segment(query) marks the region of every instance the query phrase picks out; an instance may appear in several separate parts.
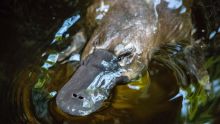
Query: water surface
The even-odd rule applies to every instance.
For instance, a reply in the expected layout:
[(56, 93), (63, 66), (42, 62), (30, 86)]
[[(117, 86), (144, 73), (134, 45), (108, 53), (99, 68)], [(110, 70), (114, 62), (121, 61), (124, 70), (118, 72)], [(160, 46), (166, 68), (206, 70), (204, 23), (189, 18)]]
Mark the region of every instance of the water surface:
[[(127, 84), (117, 86), (113, 91), (110, 97), (99, 111), (85, 117), (77, 117), (68, 115), (57, 108), (55, 101), (55, 96), (58, 91), (70, 78), (76, 69), (79, 63), (79, 58), (82, 48), (79, 43), (77, 49), (79, 51), (60, 58), (57, 56), (63, 53), (68, 53), (68, 49), (71, 45), (71, 38), (75, 36), (85, 40), (90, 38), (92, 29), (88, 29), (88, 31), (83, 38), (79, 30), (86, 24), (85, 15), (85, 10), (90, 5), (89, 1), (47, 1), (42, 0), (38, 1), (30, 1), (20, 2), (12, 0), (4, 3), (5, 7), (1, 12), (3, 29), (1, 45), (1, 52), (2, 58), (0, 64), (1, 71), (0, 74), (1, 83), (0, 87), (1, 109), (1, 121), (8, 123), (117, 123), (184, 123), (218, 123), (220, 110), (219, 109), (220, 82), (219, 71), (220, 67), (219, 44), (220, 20), (219, 11), (217, 7), (219, 3), (199, 1), (204, 3), (193, 5), (193, 18), (196, 30), (195, 38), (202, 39), (203, 44), (201, 46), (206, 58), (202, 64), (204, 68), (196, 70), (191, 69), (193, 62), (191, 66), (186, 63), (186, 58), (197, 59), (199, 54), (185, 54), (190, 51), (189, 44), (180, 43), (176, 44), (169, 44), (161, 48), (155, 55), (149, 65), (148, 71), (142, 73), (142, 77)], [(185, 8), (184, 4), (174, 0), (174, 3), (169, 3), (168, 7), (180, 10), (180, 14), (185, 12), (189, 8)], [(100, 14), (96, 19), (101, 19)], [(200, 14), (205, 12), (205, 16)], [(213, 15), (209, 16), (211, 12)]]

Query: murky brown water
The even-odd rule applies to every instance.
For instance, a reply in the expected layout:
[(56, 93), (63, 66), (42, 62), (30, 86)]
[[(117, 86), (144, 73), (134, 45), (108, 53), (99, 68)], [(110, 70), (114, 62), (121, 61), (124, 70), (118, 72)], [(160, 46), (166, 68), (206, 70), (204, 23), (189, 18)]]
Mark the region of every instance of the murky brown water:
[[(197, 27), (198, 33), (196, 37), (201, 38), (206, 42), (205, 49), (206, 58), (204, 64), (210, 75), (204, 75), (201, 80), (197, 80), (195, 75), (189, 72), (189, 66), (183, 61), (185, 56), (183, 52), (188, 44), (178, 44), (165, 46), (156, 53), (149, 65), (148, 72), (144, 72), (142, 78), (127, 84), (121, 84), (114, 88), (112, 94), (100, 110), (86, 117), (77, 117), (68, 115), (57, 108), (55, 100), (55, 96), (57, 92), (69, 79), (77, 68), (78, 62), (72, 61), (68, 58), (60, 62), (55, 61), (57, 54), (70, 45), (71, 37), (74, 35), (87, 23), (85, 19), (85, 10), (91, 4), (90, 1), (46, 1), (42, 0), (38, 1), (21, 1), (11, 0), (1, 5), (5, 5), (1, 11), (3, 28), (2, 29), (1, 54), (2, 58), (0, 64), (0, 78), (1, 82), (0, 87), (0, 98), (2, 99), (0, 103), (1, 113), (0, 121), (3, 123), (59, 123), (75, 123), (113, 123), (117, 124), (122, 123), (192, 123), (218, 123), (220, 111), (219, 109), (220, 83), (219, 71), (220, 67), (219, 50), (219, 35), (220, 29), (218, 4), (213, 1), (207, 2), (202, 6), (194, 5), (194, 23)], [(64, 37), (60, 37), (56, 35), (59, 29), (61, 29), (63, 23), (71, 17), (77, 21), (69, 26), (67, 32), (63, 33)], [(208, 14), (212, 13), (209, 22), (205, 22), (209, 16), (205, 17), (201, 16), (201, 9)], [(203, 85), (207, 78), (206, 76), (210, 77), (210, 85)], [(88, 29), (86, 36), (89, 38), (93, 29)], [(58, 40), (55, 44), (51, 44), (54, 40)], [(204, 23), (199, 21), (200, 18)], [(76, 17), (80, 14), (80, 18)]]

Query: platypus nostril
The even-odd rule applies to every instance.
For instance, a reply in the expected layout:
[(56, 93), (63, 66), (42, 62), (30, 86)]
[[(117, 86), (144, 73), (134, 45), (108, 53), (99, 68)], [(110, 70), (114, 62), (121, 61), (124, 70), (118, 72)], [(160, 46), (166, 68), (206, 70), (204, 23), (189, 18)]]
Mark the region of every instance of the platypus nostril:
[(74, 93), (72, 95), (73, 97), (77, 97), (78, 95)]
[(84, 99), (84, 97), (80, 95), (78, 95), (74, 93), (72, 94), (73, 98)]
[(84, 99), (85, 98), (81, 96), (77, 97), (80, 99)]

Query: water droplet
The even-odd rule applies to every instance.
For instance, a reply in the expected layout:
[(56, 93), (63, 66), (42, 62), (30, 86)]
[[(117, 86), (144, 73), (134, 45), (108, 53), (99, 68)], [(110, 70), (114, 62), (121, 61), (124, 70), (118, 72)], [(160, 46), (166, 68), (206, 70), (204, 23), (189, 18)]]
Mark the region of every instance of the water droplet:
[(180, 14), (181, 14), (185, 13), (187, 9), (186, 8), (185, 6), (182, 6), (180, 10)]
[(80, 61), (80, 54), (76, 54), (72, 55), (69, 59), (69, 61)]
[(55, 91), (53, 91), (48, 94), (52, 97), (53, 97), (58, 93)]
[(181, 7), (182, 5), (182, 0), (165, 0), (168, 4), (168, 8), (173, 9), (177, 9)]
[(216, 35), (216, 33), (218, 32), (214, 31), (210, 33), (209, 38), (209, 39), (213, 39)]
[(71, 35), (67, 34), (66, 33), (65, 38), (67, 38)]
[(48, 62), (52, 62), (53, 63), (57, 62), (58, 58), (59, 55), (57, 54), (50, 54), (47, 59)]

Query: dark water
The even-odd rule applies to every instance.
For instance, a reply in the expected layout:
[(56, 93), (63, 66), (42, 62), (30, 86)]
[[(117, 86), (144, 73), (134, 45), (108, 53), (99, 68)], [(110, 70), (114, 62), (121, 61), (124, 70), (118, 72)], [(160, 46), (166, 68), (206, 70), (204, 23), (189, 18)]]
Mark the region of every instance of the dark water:
[[(220, 120), (220, 103), (219, 99), (220, 95), (220, 55), (220, 45), (219, 47), (220, 39), (220, 8), (219, 2), (210, 0), (211, 1), (196, 0), (192, 7), (192, 16), (193, 22), (197, 30), (195, 37), (202, 40), (204, 43), (205, 62), (203, 64), (206, 69), (197, 71), (203, 73), (208, 69), (208, 74), (203, 74), (200, 80), (192, 73), (188, 73), (190, 66), (183, 62), (185, 56), (182, 51), (184, 51), (186, 46), (185, 44), (168, 45), (161, 48), (150, 63), (148, 73), (143, 73), (143, 77), (136, 81), (131, 82), (127, 85), (120, 85), (115, 88), (111, 97), (99, 111), (86, 117), (76, 117), (68, 115), (62, 112), (57, 108), (54, 97), (57, 92), (68, 80), (73, 73), (78, 63), (73, 61), (69, 62), (69, 58), (57, 63), (56, 58), (57, 54), (70, 45), (70, 37), (77, 33), (86, 22), (85, 17), (85, 10), (91, 3), (85, 0), (77, 0), (73, 1), (69, 0), (60, 1), (56, 0), (40, 0), (36, 1), (28, 0), (10, 0), (1, 2), (0, 7), (1, 20), (0, 21), (1, 29), (0, 70), (0, 111), (0, 121), (4, 123), (69, 123), (158, 123), (218, 123)], [(69, 18), (69, 23), (68, 31), (63, 33), (66, 37), (62, 37), (57, 33), (62, 26)], [(93, 29), (88, 29), (86, 36), (89, 38)], [(202, 83), (207, 82), (208, 76), (210, 80), (210, 84), (206, 85)], [(175, 59), (168, 59), (170, 54)], [(191, 56), (197, 58), (200, 56)]]

